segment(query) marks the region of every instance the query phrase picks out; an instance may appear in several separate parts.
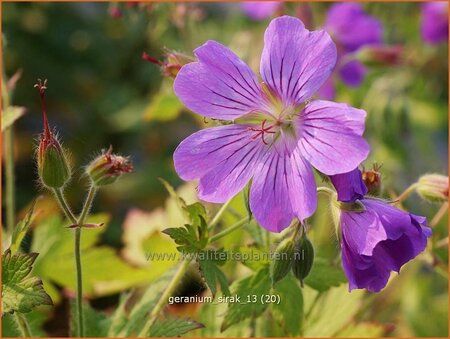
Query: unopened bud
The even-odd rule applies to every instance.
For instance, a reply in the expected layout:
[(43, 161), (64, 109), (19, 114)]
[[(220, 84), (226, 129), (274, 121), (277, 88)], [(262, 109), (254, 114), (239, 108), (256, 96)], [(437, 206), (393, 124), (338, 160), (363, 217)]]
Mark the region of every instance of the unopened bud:
[(94, 185), (99, 186), (107, 185), (115, 182), (121, 175), (125, 173), (129, 173), (133, 171), (133, 167), (128, 157), (119, 156), (112, 153), (112, 146), (106, 152), (96, 158), (87, 166), (86, 171), (91, 180)]
[(38, 88), (41, 100), (41, 106), (43, 115), (44, 129), (42, 134), (40, 135), (37, 156), (37, 164), (39, 177), (43, 186), (50, 188), (61, 188), (68, 182), (71, 176), (71, 172), (67, 156), (60, 143), (55, 136), (55, 133), (50, 130), (46, 114), (45, 93), (47, 81), (46, 80), (42, 83), (40, 79), (34, 87)]
[(356, 59), (369, 66), (385, 66), (398, 65), (402, 59), (403, 51), (403, 46), (367, 46), (362, 48), (358, 51), (356, 55)]
[(303, 283), (304, 279), (308, 276), (311, 270), (313, 264), (314, 258), (314, 249), (312, 244), (305, 234), (296, 244), (295, 247), (294, 259), (292, 267), (292, 270), (295, 276), (300, 282), (303, 288)]
[(374, 196), (380, 196), (382, 191), (382, 184), (381, 171), (380, 173), (381, 165), (376, 164), (375, 162), (371, 170), (365, 170), (365, 168), (362, 172), (362, 178), (368, 190), (368, 194)]
[(272, 281), (272, 285), (283, 279), (289, 272), (292, 266), (293, 261), (294, 249), (295, 245), (293, 240), (289, 238), (284, 240), (279, 244), (274, 253), (274, 256), (270, 264), (270, 274)]
[(163, 75), (167, 77), (175, 78), (182, 66), (195, 60), (181, 53), (167, 49), (164, 49), (164, 58), (162, 61), (155, 58), (151, 56), (144, 52), (142, 56), (142, 59), (155, 64), (159, 66)]
[(416, 192), (425, 200), (432, 202), (443, 202), (448, 201), (448, 197), (449, 189), (448, 191), (449, 182), (448, 177), (443, 175), (437, 174), (426, 174), (419, 178), (416, 188)]

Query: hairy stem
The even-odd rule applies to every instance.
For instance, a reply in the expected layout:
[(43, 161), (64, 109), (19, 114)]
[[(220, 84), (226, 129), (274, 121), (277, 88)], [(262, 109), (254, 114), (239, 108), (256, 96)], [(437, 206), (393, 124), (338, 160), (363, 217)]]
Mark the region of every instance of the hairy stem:
[(73, 213), (64, 196), (63, 191), (61, 188), (57, 189), (56, 188), (52, 190), (59, 204), (67, 219), (69, 219), (72, 224), (76, 224), (77, 222), (76, 218)]
[(225, 212), (229, 206), (232, 200), (233, 199), (230, 199), (222, 205), (217, 213), (213, 218), (209, 225), (209, 230), (212, 230), (219, 222)]
[(30, 329), (28, 323), (26, 319), (23, 315), (18, 312), (15, 312), (14, 315), (16, 322), (21, 333), (22, 337), (31, 337), (31, 334)]
[(432, 219), (429, 224), (430, 227), (435, 227), (445, 215), (447, 213), (449, 206), (448, 202), (446, 202), (442, 204), (438, 211)]
[(181, 264), (165, 291), (158, 301), (158, 302), (152, 310), (147, 321), (137, 337), (146, 337), (151, 327), (154, 323), (162, 309), (164, 308), (169, 298), (175, 291), (181, 281), (189, 266), (191, 260), (184, 260)]
[(90, 188), (82, 210), (77, 222), (76, 221), (77, 226), (75, 230), (74, 249), (76, 269), (76, 286), (77, 290), (76, 295), (76, 303), (78, 330), (77, 337), (84, 337), (84, 322), (82, 302), (83, 295), (82, 288), (82, 272), (81, 253), (80, 249), (81, 245), (81, 231), (84, 224), (87, 216), (91, 208), (97, 189), (95, 185), (92, 185)]
[(417, 186), (417, 183), (413, 183), (415, 184), (412, 184), (403, 192), (394, 200), (399, 203), (403, 201), (411, 195), (415, 190)]
[(13, 126), (11, 126), (4, 131), (4, 149), (5, 159), (4, 157), (5, 165), (5, 189), (6, 211), (6, 219), (7, 229), (11, 235), (13, 229), (15, 225), (15, 191), (14, 184), (15, 180), (14, 171), (14, 163), (13, 140)]
[(227, 228), (213, 236), (209, 239), (209, 243), (214, 242), (222, 238), (238, 229), (249, 222), (247, 217), (239, 221)]

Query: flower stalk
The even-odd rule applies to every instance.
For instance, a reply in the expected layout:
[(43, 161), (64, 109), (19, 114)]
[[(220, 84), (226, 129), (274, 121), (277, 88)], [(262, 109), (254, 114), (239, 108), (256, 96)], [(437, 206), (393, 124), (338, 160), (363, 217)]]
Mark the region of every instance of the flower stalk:
[(26, 319), (23, 314), (18, 313), (20, 312), (15, 312), (14, 315), (16, 322), (22, 336), (22, 337), (27, 338), (32, 336), (30, 330), (29, 326)]

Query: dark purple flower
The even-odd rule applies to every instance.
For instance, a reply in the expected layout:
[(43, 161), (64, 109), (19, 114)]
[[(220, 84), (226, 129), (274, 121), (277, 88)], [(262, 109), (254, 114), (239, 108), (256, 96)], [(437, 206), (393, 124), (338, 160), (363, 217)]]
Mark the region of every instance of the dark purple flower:
[(430, 2), (422, 4), (421, 13), (421, 34), (424, 41), (430, 44), (437, 44), (443, 42), (448, 41), (448, 1), (442, 1), (440, 2)]
[(380, 200), (367, 198), (359, 201), (365, 206), (365, 211), (361, 212), (341, 211), (340, 221), (341, 225), (341, 234), (342, 264), (349, 282), (349, 290), (364, 288), (372, 292), (377, 292), (385, 287), (392, 271), (399, 272), (403, 265), (414, 258), (426, 248), (428, 238), (431, 234), (431, 229), (426, 226), (426, 218), (414, 215), (396, 208)]
[(241, 7), (244, 13), (249, 17), (254, 20), (262, 20), (271, 17), (283, 4), (283, 2), (275, 1), (249, 1), (247, 2), (242, 2)]
[(349, 202), (356, 201), (357, 199), (361, 199), (366, 195), (368, 191), (366, 186), (362, 178), (362, 174), (359, 169), (355, 169), (352, 171), (347, 173), (330, 176), (330, 179), (337, 192), (337, 200), (344, 202)]
[(352, 202), (357, 200), (365, 209), (356, 208), (340, 209), (340, 234), (342, 254), (342, 264), (346, 275), (349, 281), (349, 290), (364, 288), (372, 292), (378, 292), (387, 285), (391, 271), (399, 272), (401, 266), (414, 258), (426, 248), (427, 239), (431, 234), (431, 229), (426, 226), (426, 218), (414, 215), (396, 208), (379, 199), (362, 197), (367, 191), (362, 180), (360, 171), (357, 169), (346, 174), (330, 177), (338, 192), (338, 200)]
[(199, 180), (199, 197), (205, 201), (223, 203), (241, 191), (251, 178), (250, 207), (257, 221), (268, 230), (278, 232), (287, 227), (294, 217), (304, 220), (314, 212), (317, 204), (316, 187), (311, 165), (328, 175), (347, 172), (358, 166), (367, 156), (370, 148), (362, 136), (364, 129), (365, 111), (351, 107), (346, 104), (318, 100), (305, 103), (323, 84), (331, 73), (336, 61), (336, 48), (326, 31), (308, 31), (300, 20), (285, 16), (273, 20), (265, 32), (265, 44), (261, 59), (260, 72), (264, 83), (260, 83), (254, 72), (228, 48), (214, 41), (209, 41), (194, 51), (198, 61), (183, 66), (175, 79), (174, 88), (176, 94), (189, 109), (207, 117), (233, 122), (222, 126), (204, 129), (188, 137), (179, 145), (174, 154), (175, 169), (183, 180)]
[[(354, 87), (359, 86), (363, 80), (367, 71), (364, 65), (350, 56), (363, 46), (372, 45), (378, 45), (382, 43), (382, 39), (383, 31), (381, 23), (373, 17), (366, 14), (360, 3), (336, 3), (329, 8), (324, 28), (332, 37), (337, 46), (338, 52), (338, 59), (337, 66), (335, 71), (346, 85)], [(330, 82), (324, 89), (320, 91), (323, 98), (330, 99), (334, 97), (334, 84)]]

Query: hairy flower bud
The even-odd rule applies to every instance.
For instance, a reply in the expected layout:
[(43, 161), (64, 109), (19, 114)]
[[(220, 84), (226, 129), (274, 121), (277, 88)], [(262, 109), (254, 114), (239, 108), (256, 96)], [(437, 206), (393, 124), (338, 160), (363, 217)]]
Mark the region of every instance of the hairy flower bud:
[(60, 143), (55, 136), (55, 133), (50, 130), (47, 118), (46, 112), (45, 97), (44, 93), (46, 88), (46, 79), (42, 84), (41, 79), (35, 86), (39, 91), (43, 116), (44, 128), (43, 132), (40, 136), (37, 154), (37, 164), (39, 177), (42, 184), (48, 188), (61, 188), (68, 182), (71, 177), (71, 172), (67, 156)]
[(112, 151), (112, 146), (105, 152), (96, 158), (87, 166), (86, 171), (91, 180), (94, 185), (99, 186), (107, 185), (112, 183), (116, 181), (121, 175), (125, 173), (129, 173), (133, 171), (133, 167), (129, 159), (129, 158), (113, 154)]
[(305, 234), (295, 245), (294, 254), (294, 259), (292, 267), (292, 270), (295, 276), (300, 282), (303, 288), (303, 282), (310, 272), (313, 264), (314, 258), (314, 248), (310, 240), (309, 240)]
[(380, 196), (382, 191), (382, 179), (380, 170), (382, 165), (378, 165), (377, 163), (374, 163), (372, 169), (366, 170), (364, 169), (362, 172), (362, 178), (367, 188), (368, 192), (369, 195), (376, 196)]
[(193, 59), (181, 53), (172, 50), (164, 49), (164, 60), (162, 61), (155, 58), (151, 56), (144, 52), (142, 56), (142, 59), (155, 64), (159, 66), (164, 76), (168, 77), (175, 78), (182, 66), (188, 63), (193, 61)]
[(274, 257), (270, 264), (270, 274), (272, 281), (272, 285), (283, 279), (289, 272), (292, 266), (294, 253), (294, 249), (295, 245), (293, 240), (289, 238), (284, 240), (279, 244), (274, 253)]
[(416, 188), (416, 192), (420, 195), (422, 199), (432, 202), (443, 202), (448, 201), (448, 197), (449, 189), (448, 191), (449, 182), (448, 177), (443, 175), (437, 174), (426, 174), (419, 178)]

